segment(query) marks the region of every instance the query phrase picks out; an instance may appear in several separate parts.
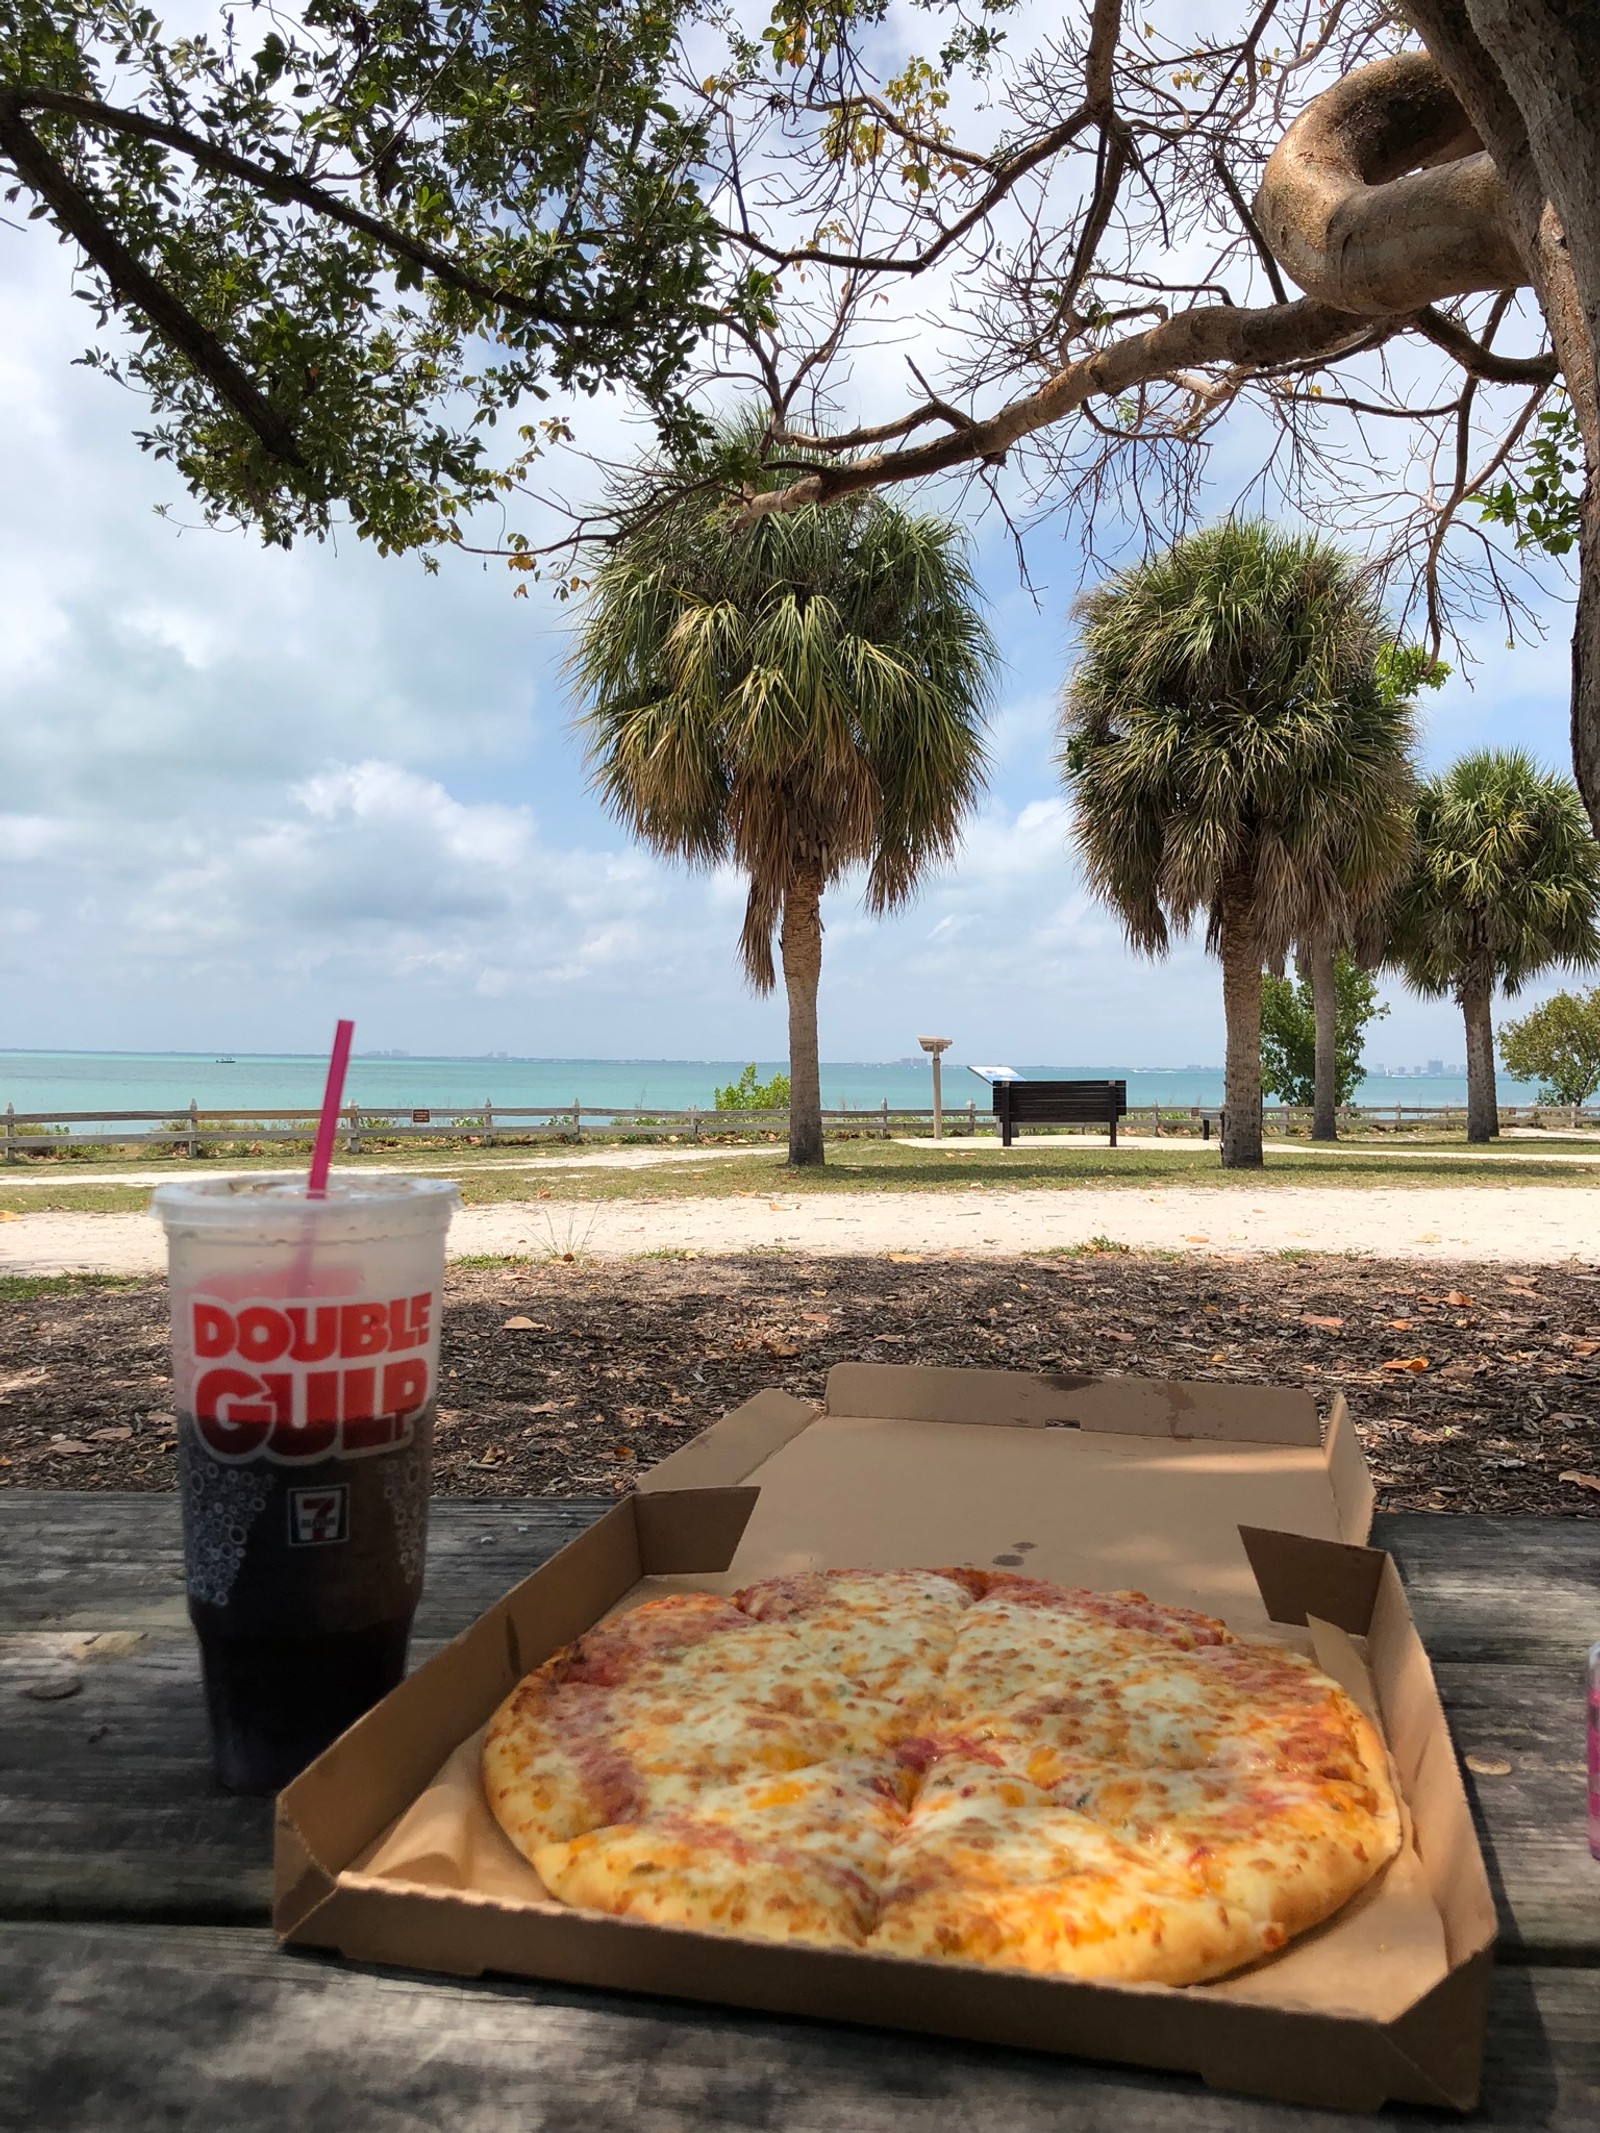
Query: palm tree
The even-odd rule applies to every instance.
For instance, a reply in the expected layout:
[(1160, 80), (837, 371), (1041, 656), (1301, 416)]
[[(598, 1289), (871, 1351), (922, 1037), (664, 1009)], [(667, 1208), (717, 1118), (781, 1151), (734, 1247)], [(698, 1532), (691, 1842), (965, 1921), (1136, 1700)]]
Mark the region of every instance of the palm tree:
[(823, 893), (851, 869), (866, 868), (866, 907), (877, 914), (905, 905), (934, 865), (951, 857), (985, 779), (984, 716), (998, 659), (957, 528), (866, 495), (839, 504), (762, 517), (741, 533), (694, 501), (639, 520), (594, 578), (571, 668), (588, 705), (581, 718), (595, 784), (609, 809), (654, 850), (704, 868), (733, 862), (750, 884), (739, 949), (747, 978), (759, 993), (773, 989), (775, 932), (788, 999), (791, 1165), (823, 1161), (817, 1021)]
[(1208, 946), (1222, 961), (1227, 1042), (1222, 1163), (1233, 1169), (1262, 1164), (1260, 1027), (1262, 963), (1280, 959), (1295, 940), (1343, 930), (1355, 910), (1403, 868), (1409, 846), (1411, 705), (1377, 684), (1378, 661), (1391, 636), (1371, 588), (1350, 558), (1319, 540), (1229, 520), (1117, 574), (1081, 602), (1081, 656), (1064, 701), (1062, 763), (1076, 810), (1076, 834), (1091, 891), (1119, 914), (1134, 948), (1156, 957), (1203, 912)]
[(1437, 997), (1453, 994), (1464, 1015), (1468, 1073), (1468, 1140), (1487, 1143), (1498, 1131), (1491, 1005), (1496, 984), (1513, 996), (1528, 979), (1554, 966), (1589, 967), (1600, 961), (1600, 854), (1575, 786), (1561, 774), (1544, 772), (1520, 749), (1471, 753), (1421, 787), (1416, 804), (1416, 864), (1397, 901), (1386, 959), (1421, 995)]

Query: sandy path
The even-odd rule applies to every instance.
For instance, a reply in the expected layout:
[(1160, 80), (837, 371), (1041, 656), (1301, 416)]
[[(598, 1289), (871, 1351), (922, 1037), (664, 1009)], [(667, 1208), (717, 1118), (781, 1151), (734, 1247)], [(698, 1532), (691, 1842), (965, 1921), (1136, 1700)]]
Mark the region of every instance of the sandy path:
[[(1247, 1189), (875, 1192), (541, 1205), (502, 1204), (464, 1209), (449, 1237), (452, 1256), (575, 1252), (615, 1257), (667, 1250), (716, 1254), (772, 1247), (826, 1255), (902, 1251), (998, 1255), (1086, 1243), (1100, 1237), (1132, 1246), (1218, 1254), (1293, 1249), (1423, 1261), (1600, 1261), (1600, 1207), (1586, 1190), (1559, 1187), (1370, 1189), (1275, 1187), (1255, 1196)], [(17, 1274), (81, 1270), (153, 1273), (165, 1264), (161, 1231), (146, 1215), (39, 1212), (0, 1224), (0, 1271)]]

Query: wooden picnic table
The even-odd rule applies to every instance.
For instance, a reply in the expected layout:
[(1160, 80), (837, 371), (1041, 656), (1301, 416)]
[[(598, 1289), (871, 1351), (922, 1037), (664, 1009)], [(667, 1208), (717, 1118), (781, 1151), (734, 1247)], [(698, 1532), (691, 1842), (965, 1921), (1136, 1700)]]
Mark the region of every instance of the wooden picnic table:
[[(688, 2133), (734, 2128), (786, 2133), (1164, 2133), (1332, 2133), (1364, 2126), (1429, 2127), (1462, 2121), (1405, 2109), (1366, 2118), (1238, 2100), (1189, 2080), (931, 2039), (520, 1981), (431, 1979), (279, 1950), (267, 1929), (271, 1805), (218, 1794), (209, 1778), (195, 1651), (184, 1613), (177, 1506), (172, 1495), (75, 1494), (0, 1490), (0, 2040), (0, 2126), (79, 2133), (297, 2128), (297, 2133)], [(1587, 1856), (1583, 1804), (1581, 1654), (1600, 1626), (1600, 1526), (1590, 1521), (1413, 1516), (1380, 1517), (1374, 1538), (1400, 1561), (1461, 1750), (1505, 1775), (1468, 1775), (1503, 1924), (1483, 2106), (1475, 2125), (1572, 2133), (1600, 2127), (1600, 1866)], [(605, 1507), (592, 1502), (438, 1502), (415, 1655), (427, 1656)]]

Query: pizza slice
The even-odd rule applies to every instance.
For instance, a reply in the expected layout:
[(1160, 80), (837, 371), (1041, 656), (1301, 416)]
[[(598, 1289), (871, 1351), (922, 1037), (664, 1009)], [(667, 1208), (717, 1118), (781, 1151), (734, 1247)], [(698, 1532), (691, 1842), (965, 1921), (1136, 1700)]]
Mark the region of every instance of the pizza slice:
[(923, 1759), (972, 1753), (998, 1761), (1048, 1788), (1061, 1783), (1080, 1762), (1147, 1770), (1200, 1769), (1281, 1770), (1354, 1784), (1371, 1783), (1374, 1771), (1387, 1774), (1383, 1751), (1371, 1724), (1338, 1685), (1297, 1654), (1275, 1647), (1233, 1644), (1173, 1652), (1126, 1649), (1098, 1670), (1070, 1675), (1055, 1693), (1023, 1694), (993, 1708), (960, 1707), (949, 1691)]
[(1182, 1875), (1191, 1885), (1246, 1913), (1262, 1929), (1265, 1945), (1273, 1948), (1331, 1916), (1397, 1854), (1401, 1841), (1400, 1818), (1392, 1790), (1279, 1773), (1199, 1770), (1175, 1772), (1087, 1772), (1057, 1788), (1057, 1795), (1135, 1850)]
[(607, 1828), (535, 1849), (531, 1861), (551, 1895), (568, 1905), (660, 1924), (826, 1946), (861, 1947), (876, 1920), (878, 1893), (891, 1842), (904, 1824), (904, 1779), (893, 1764), (880, 1759), (836, 1762), (782, 1776), (766, 1776), (707, 1792), (691, 1804), (669, 1810), (647, 1823)]
[(879, 1920), (869, 1945), (882, 1952), (1083, 1978), (1188, 1983), (1221, 1975), (1256, 1957), (1267, 1944), (1262, 1930), (1245, 1910), (1200, 1887), (1179, 1867), (1122, 1840), (1088, 1815), (1014, 1773), (950, 1759), (930, 1769), (906, 1826), (889, 1851)]
[(1232, 1635), (1221, 1622), (1188, 1610), (1163, 1607), (1136, 1593), (1101, 1593), (1057, 1586), (1018, 1576), (990, 1575), (984, 1596), (962, 1616), (943, 1691), (944, 1708), (955, 1714), (983, 1713), (1057, 1694), (1082, 1677), (1172, 1652), (1232, 1642)]
[(762, 1581), (737, 1593), (735, 1602), (761, 1623), (782, 1626), (803, 1642), (814, 1663), (836, 1673), (867, 1694), (917, 1706), (929, 1705), (940, 1689), (961, 1621), (972, 1599), (970, 1586), (953, 1573), (896, 1570), (801, 1572)]
[(766, 1773), (784, 1773), (835, 1758), (891, 1754), (923, 1715), (902, 1705), (866, 1696), (808, 1659), (802, 1642), (779, 1631), (785, 1646), (767, 1667), (691, 1665), (711, 1644), (732, 1645), (742, 1639), (709, 1640), (684, 1656), (684, 1664), (643, 1668), (628, 1685), (608, 1688), (562, 1679), (558, 1668), (529, 1676), (503, 1703), (486, 1732), (483, 1767), (487, 1797), (503, 1828), (526, 1857), (536, 1846), (614, 1823), (639, 1821), (691, 1800), (700, 1792)]
[(676, 1593), (643, 1602), (596, 1625), (548, 1661), (538, 1675), (594, 1687), (614, 1687), (636, 1678), (643, 1669), (668, 1664), (710, 1639), (751, 1629), (750, 1617), (728, 1600), (698, 1593)]

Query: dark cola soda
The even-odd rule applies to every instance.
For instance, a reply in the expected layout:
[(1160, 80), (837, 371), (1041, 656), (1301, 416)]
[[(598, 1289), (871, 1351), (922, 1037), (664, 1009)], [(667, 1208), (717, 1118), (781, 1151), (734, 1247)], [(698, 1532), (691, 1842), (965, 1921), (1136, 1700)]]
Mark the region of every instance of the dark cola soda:
[(444, 1237), (455, 1189), (436, 1180), (344, 1178), (315, 1203), (298, 1182), (256, 1181), (163, 1188), (156, 1198), (170, 1238), (179, 1468), (189, 1609), (199, 1640), (217, 1776), (230, 1790), (275, 1792), (404, 1677), (409, 1630), (424, 1578)]

